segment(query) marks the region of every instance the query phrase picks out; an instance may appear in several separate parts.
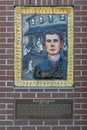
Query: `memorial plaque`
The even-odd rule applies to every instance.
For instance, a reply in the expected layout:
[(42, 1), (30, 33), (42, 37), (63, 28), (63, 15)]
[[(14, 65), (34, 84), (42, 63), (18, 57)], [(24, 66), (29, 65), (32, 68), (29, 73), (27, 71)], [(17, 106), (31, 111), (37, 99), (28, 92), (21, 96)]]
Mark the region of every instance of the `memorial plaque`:
[(73, 100), (71, 99), (16, 99), (15, 102), (15, 119), (72, 119), (73, 117)]

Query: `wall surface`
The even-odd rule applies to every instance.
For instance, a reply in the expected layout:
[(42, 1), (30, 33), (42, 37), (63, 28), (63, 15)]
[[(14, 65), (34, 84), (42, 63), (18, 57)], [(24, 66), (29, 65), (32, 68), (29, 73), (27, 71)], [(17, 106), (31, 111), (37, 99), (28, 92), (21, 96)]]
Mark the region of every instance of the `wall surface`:
[[(0, 0), (0, 130), (87, 130), (87, 0), (30, 0)], [(38, 4), (42, 5), (55, 4), (66, 4), (66, 5), (70, 4), (74, 5), (74, 88), (68, 88), (48, 89), (31, 89), (29, 88), (25, 89), (21, 88), (18, 89), (14, 87), (14, 5), (16, 5), (17, 4), (22, 5), (29, 4), (33, 4), (37, 5)], [(67, 120), (46, 120), (14, 120), (14, 99), (17, 98), (59, 98), (57, 99), (64, 98), (68, 99), (70, 98), (74, 99), (74, 104), (73, 119)]]

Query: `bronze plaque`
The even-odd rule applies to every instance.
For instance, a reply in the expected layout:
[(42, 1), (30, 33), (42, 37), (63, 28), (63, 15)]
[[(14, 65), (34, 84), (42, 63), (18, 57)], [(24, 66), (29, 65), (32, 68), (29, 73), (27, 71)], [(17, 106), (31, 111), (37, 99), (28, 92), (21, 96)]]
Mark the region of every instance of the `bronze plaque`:
[(72, 119), (73, 117), (73, 100), (71, 99), (16, 99), (15, 102), (15, 119)]

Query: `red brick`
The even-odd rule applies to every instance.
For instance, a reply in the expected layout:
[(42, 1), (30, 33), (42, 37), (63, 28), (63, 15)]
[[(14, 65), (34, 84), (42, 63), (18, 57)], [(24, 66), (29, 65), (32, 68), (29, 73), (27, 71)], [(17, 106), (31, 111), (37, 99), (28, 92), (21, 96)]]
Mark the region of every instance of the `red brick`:
[[(14, 32), (14, 29), (12, 28), (7, 28), (7, 32)], [(11, 39), (13, 43), (14, 40), (15, 39)]]
[(81, 86), (81, 82), (77, 81), (74, 81), (74, 86)]
[(20, 130), (20, 127), (7, 127), (7, 130)]
[[(14, 15), (12, 11), (11, 12), (10, 11), (7, 11), (7, 12), (0, 12), (0, 15), (2, 15), (2, 16), (11, 16), (12, 15), (13, 16)], [(12, 23), (9, 24), (9, 23), (6, 22), (6, 23), (0, 23), (0, 27), (1, 25), (7, 25), (8, 24), (8, 26), (10, 26), (14, 24)], [(10, 25), (10, 24), (12, 24)]]
[(74, 21), (80, 21), (81, 20), (80, 16), (76, 15), (74, 18)]
[(77, 81), (86, 81), (87, 80), (87, 76), (81, 77), (82, 76), (78, 77), (80, 76), (73, 78)]
[(62, 127), (58, 126), (53, 126), (52, 130), (65, 130), (65, 127), (61, 126)]
[(83, 126), (82, 129), (83, 130), (87, 130), (87, 126)]
[(23, 93), (22, 96), (24, 98), (35, 98), (35, 93)]
[(12, 60), (7, 60), (7, 64), (13, 64), (15, 62)]
[(0, 49), (0, 53), (5, 53), (5, 49)]
[[(0, 116), (0, 120), (5, 120), (5, 116)], [(0, 130), (3, 130), (1, 128), (0, 126)]]
[(57, 5), (58, 4), (58, 0), (53, 0), (53, 4)]
[(5, 42), (6, 41), (5, 38), (0, 38), (0, 42)]
[(13, 110), (0, 110), (0, 114), (13, 114)]
[(5, 93), (0, 93), (0, 97), (5, 97)]
[(58, 89), (45, 89), (45, 92), (58, 92)]
[(8, 20), (7, 18), (8, 22), (14, 21), (14, 19), (13, 14), (12, 16), (8, 16)]
[(85, 16), (85, 15), (87, 12), (87, 11), (76, 11), (74, 12), (75, 16)]
[(82, 30), (82, 32), (87, 32), (87, 27), (83, 27)]
[(1, 17), (0, 15), (0, 22), (4, 22), (2, 21), (6, 22), (6, 17), (4, 16)]
[(50, 127), (42, 126), (44, 127), (37, 127), (37, 130), (50, 130)]
[(25, 4), (25, 1), (24, 0), (20, 0), (20, 4)]
[(0, 102), (3, 103), (13, 103), (13, 99), (9, 99), (5, 98), (4, 99), (0, 99)]
[(7, 71), (7, 75), (13, 75), (15, 73), (12, 71)]
[(5, 70), (13, 70), (13, 65), (3, 65), (5, 66), (1, 65), (0, 64), (0, 69)]
[(0, 44), (0, 48), (7, 48), (5, 49), (9, 48), (13, 48), (13, 44)]
[(1, 109), (5, 109), (5, 104), (1, 103), (3, 104), (0, 103), (0, 107)]
[(7, 53), (11, 53), (10, 54), (12, 53), (13, 55), (14, 51), (13, 49), (7, 49)]
[(75, 5), (74, 8), (74, 10), (80, 10), (80, 6), (79, 5)]
[(69, 89), (64, 88), (62, 89), (60, 89), (59, 92), (73, 92), (73, 88), (67, 88)]
[[(83, 77), (84, 75), (87, 76), (87, 71), (82, 71), (82, 73)], [(86, 61), (86, 63), (87, 63), (87, 62)]]
[[(13, 92), (13, 88), (2, 87), (2, 89), (0, 86), (0, 92)], [(4, 85), (4, 82), (1, 82), (0, 84), (3, 85)]]
[(83, 5), (87, 4), (87, 1), (85, 0), (75, 0), (74, 3), (76, 5)]
[(82, 49), (82, 54), (87, 53), (87, 49)]
[(35, 4), (35, 0), (31, 0), (31, 4)]
[(7, 104), (7, 108), (10, 109), (10, 108), (14, 108), (14, 104)]
[(82, 119), (86, 119), (87, 121), (87, 115), (82, 115)]
[(74, 104), (74, 108), (80, 108), (82, 106), (79, 104)]
[(64, 121), (66, 120), (62, 121), (60, 119), (59, 125), (73, 125), (73, 121), (71, 120), (72, 121), (68, 120)]
[(18, 98), (20, 97), (20, 93), (7, 93), (7, 97)]
[[(85, 87), (81, 88), (75, 88), (75, 91), (78, 92), (86, 92), (87, 90), (87, 88), (83, 88)], [(82, 86), (83, 86), (83, 85), (82, 84)]]
[(87, 121), (75, 121), (75, 125), (87, 125)]
[(11, 33), (2, 33), (4, 34), (0, 34), (0, 37), (13, 37), (13, 34)]
[(0, 125), (4, 126), (7, 125), (13, 125), (13, 121), (0, 121)]
[(83, 16), (82, 19), (82, 21), (87, 21), (87, 16)]
[(52, 93), (52, 98), (66, 98), (66, 94), (64, 93)]
[(62, 4), (62, 0), (57, 0), (57, 4), (59, 5)]
[(4, 28), (0, 28), (0, 32), (6, 32), (6, 28), (2, 27)]
[(26, 120), (15, 120), (14, 123), (14, 125), (28, 125), (28, 121)]
[(51, 97), (51, 93), (37, 93), (37, 98), (50, 98)]
[(87, 86), (87, 81), (83, 81), (85, 82), (82, 82), (82, 86)]
[(63, 0), (63, 4), (67, 4), (68, 1), (67, 0)]
[(74, 126), (70, 127), (68, 127), (67, 130), (80, 130), (80, 127)]
[(74, 71), (74, 75), (77, 76), (81, 75), (81, 72), (79, 71)]
[(85, 37), (86, 38), (82, 38), (82, 43), (87, 43), (87, 38)]
[(74, 121), (76, 119), (80, 119), (80, 115), (74, 115), (73, 117)]
[(33, 127), (26, 126), (28, 127), (22, 127), (22, 130), (35, 130), (35, 127), (31, 126)]
[(87, 59), (87, 55), (75, 55), (74, 58), (77, 59)]
[(43, 92), (43, 89), (30, 89), (30, 92), (36, 92), (34, 93), (39, 92)]
[[(82, 93), (82, 97), (87, 97), (87, 93)], [(87, 105), (87, 104), (84, 104), (84, 106)], [(86, 83), (87, 83), (87, 82), (86, 81)]]
[(6, 10), (6, 6), (0, 6), (0, 11)]
[(7, 1), (0, 1), (0, 5), (14, 5), (14, 0), (10, 0), (12, 1), (9, 0)]
[[(85, 70), (87, 66), (75, 66), (74, 69), (77, 70)], [(82, 79), (84, 78), (85, 79), (87, 77), (78, 77)]]
[(30, 90), (26, 89), (22, 89), (21, 87), (21, 90), (18, 86), (16, 90), (16, 88), (15, 86), (15, 92), (25, 93), (26, 91), (26, 93)]
[(87, 99), (75, 99), (75, 103), (87, 103)]
[(48, 4), (51, 4), (51, 0), (48, 0)]
[(7, 82), (7, 86), (13, 86), (14, 85), (13, 82)]
[(75, 43), (79, 43), (80, 42), (80, 38), (76, 38), (75, 36), (75, 40), (74, 38)]
[(31, 0), (26, 0), (26, 4), (31, 4)]
[(2, 81), (9, 80), (13, 80), (13, 76), (0, 76), (0, 80), (4, 80)]
[[(0, 58), (3, 59), (13, 59), (13, 55), (0, 55)], [(0, 70), (1, 68), (2, 67), (3, 69), (6, 68), (4, 69), (9, 68), (11, 67), (12, 69), (11, 65), (10, 67), (8, 66), (3, 66), (3, 68), (1, 65)]]
[(43, 125), (43, 120), (30, 120), (30, 125), (35, 125), (33, 126), (38, 125)]
[[(82, 104), (82, 108), (87, 108), (87, 104)], [(82, 97), (87, 97), (87, 93), (84, 94), (86, 95)]]
[(87, 110), (74, 110), (74, 114), (80, 114), (78, 115), (85, 114), (87, 113)]
[(58, 120), (45, 120), (44, 124), (47, 125), (58, 125)]
[(5, 60), (0, 60), (0, 64), (5, 64)]
[[(77, 48), (87, 48), (87, 44), (86, 43), (84, 44), (75, 44), (74, 47)], [(82, 57), (81, 59), (83, 59)]]
[(14, 120), (14, 116), (10, 115), (7, 115), (7, 119), (10, 120)]
[(77, 60), (77, 58), (74, 62), (75, 65), (80, 65), (80, 60)]
[(4, 125), (3, 127), (0, 127), (0, 130), (5, 130), (5, 129)]
[(0, 87), (3, 86), (5, 86), (5, 82), (0, 82)]
[(67, 93), (67, 97), (70, 98), (80, 97), (80, 93)]
[[(37, 4), (41, 4), (41, 1), (42, 0), (37, 0)], [(46, 2), (46, 0), (42, 1), (42, 2)], [(47, 3), (45, 3), (45, 4), (46, 4)]]
[[(75, 33), (77, 32), (73, 33), (76, 35), (73, 36), (78, 37), (83, 37), (81, 38), (86, 37), (86, 33)], [(75, 25), (78, 26), (82, 26), (80, 25)], [(84, 25), (85, 27), (85, 24)], [(87, 25), (86, 24), (86, 26), (87, 26)]]
[[(9, 11), (13, 11), (14, 10), (14, 6), (9, 6), (9, 5), (5, 8)], [(22, 1), (23, 0), (21, 0), (21, 1)]]
[[(47, 1), (46, 3), (47, 0), (42, 0), (42, 4), (45, 5), (46, 5)], [(40, 0), (38, 0), (38, 1), (39, 1)]]
[(80, 28), (79, 27), (75, 27), (77, 28), (74, 28), (74, 32), (80, 32)]

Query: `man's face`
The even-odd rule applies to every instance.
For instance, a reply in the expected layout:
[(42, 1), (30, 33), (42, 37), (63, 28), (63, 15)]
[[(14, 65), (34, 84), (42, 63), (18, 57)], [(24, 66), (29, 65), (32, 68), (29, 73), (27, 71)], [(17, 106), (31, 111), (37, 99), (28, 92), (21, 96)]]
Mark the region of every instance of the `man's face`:
[(55, 34), (47, 34), (45, 40), (45, 47), (48, 54), (48, 55), (52, 56), (50, 55), (55, 55), (55, 56), (59, 54), (57, 53), (59, 53), (62, 46), (62, 41), (61, 43), (59, 35)]

